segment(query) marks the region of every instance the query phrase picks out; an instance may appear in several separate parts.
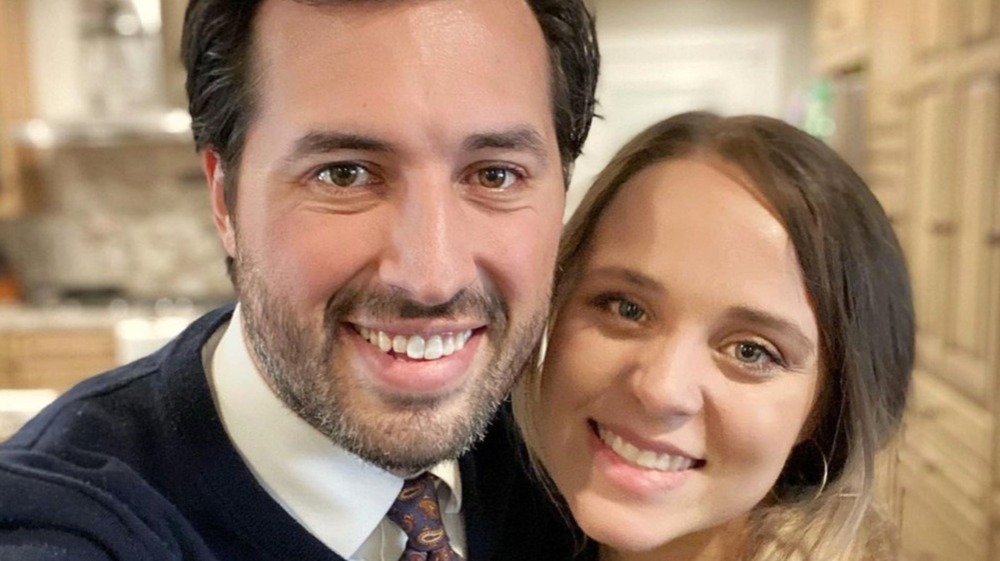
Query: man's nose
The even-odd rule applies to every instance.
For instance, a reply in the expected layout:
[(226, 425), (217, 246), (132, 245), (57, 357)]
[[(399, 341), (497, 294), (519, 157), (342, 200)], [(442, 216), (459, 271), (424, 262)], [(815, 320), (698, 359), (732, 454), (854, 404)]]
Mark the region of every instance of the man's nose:
[(399, 200), (394, 217), (396, 222), (390, 225), (389, 245), (379, 265), (380, 281), (386, 285), (403, 290), (412, 301), (427, 305), (437, 305), (449, 301), (461, 290), (475, 284), (478, 275), (474, 249), (477, 242), (473, 213), (462, 198), (460, 192), (451, 186), (408, 185)]

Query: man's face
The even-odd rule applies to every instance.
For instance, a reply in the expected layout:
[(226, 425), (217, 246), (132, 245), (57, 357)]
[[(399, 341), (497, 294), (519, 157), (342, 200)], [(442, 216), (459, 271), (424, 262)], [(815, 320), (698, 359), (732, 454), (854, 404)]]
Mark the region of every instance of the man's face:
[(548, 57), (542, 33), (529, 7), (521, 0), (438, 0), (431, 2), (345, 2), (321, 7), (283, 0), (264, 1), (255, 27), (258, 110), (248, 132), (239, 168), (237, 208), (227, 209), (221, 195), (223, 172), (206, 152), (216, 218), (227, 252), (236, 259), (237, 282), (251, 355), (269, 383), (289, 407), (347, 449), (385, 468), (409, 472), (457, 455), (475, 440), (508, 390), (539, 335), (547, 305), (564, 201), (563, 180), (550, 103)]

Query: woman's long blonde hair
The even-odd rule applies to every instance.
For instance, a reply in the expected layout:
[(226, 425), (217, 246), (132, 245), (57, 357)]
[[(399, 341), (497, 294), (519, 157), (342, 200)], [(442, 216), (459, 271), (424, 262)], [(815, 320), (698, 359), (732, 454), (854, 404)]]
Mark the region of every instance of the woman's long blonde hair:
[[(597, 179), (566, 226), (559, 251), (550, 324), (558, 321), (559, 312), (578, 279), (597, 225), (610, 202), (635, 174), (656, 163), (696, 154), (716, 157), (741, 169), (784, 226), (794, 246), (819, 329), (824, 385), (812, 416), (810, 436), (794, 448), (771, 492), (750, 514), (742, 560), (853, 560), (894, 558), (894, 533), (872, 505), (875, 455), (899, 427), (910, 383), (914, 356), (914, 323), (911, 290), (903, 254), (885, 213), (862, 179), (825, 144), (784, 122), (761, 116), (722, 117), (700, 111), (678, 115), (655, 124), (623, 147)], [(534, 466), (557, 502), (560, 498), (545, 474), (535, 421), (543, 372), (535, 359), (513, 393), (514, 412)]]

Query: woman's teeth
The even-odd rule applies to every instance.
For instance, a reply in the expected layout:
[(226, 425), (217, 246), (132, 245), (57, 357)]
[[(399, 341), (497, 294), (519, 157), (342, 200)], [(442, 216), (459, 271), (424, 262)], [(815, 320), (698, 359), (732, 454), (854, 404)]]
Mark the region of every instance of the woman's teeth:
[(599, 438), (606, 444), (618, 455), (627, 462), (641, 468), (669, 472), (683, 471), (692, 468), (695, 464), (695, 460), (681, 456), (675, 456), (667, 454), (659, 454), (650, 450), (643, 450), (626, 441), (616, 434), (609, 430), (599, 426), (597, 430)]
[(382, 331), (356, 326), (356, 331), (366, 340), (386, 353), (392, 352), (416, 360), (434, 360), (451, 355), (463, 348), (473, 333), (471, 329), (456, 333), (447, 333), (425, 337), (418, 335), (393, 335)]

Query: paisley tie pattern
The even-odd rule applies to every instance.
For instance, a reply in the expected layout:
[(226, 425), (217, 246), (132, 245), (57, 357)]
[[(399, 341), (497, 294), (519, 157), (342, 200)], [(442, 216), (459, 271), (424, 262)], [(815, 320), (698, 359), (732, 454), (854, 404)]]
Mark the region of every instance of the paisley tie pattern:
[(443, 524), (434, 484), (434, 476), (427, 472), (418, 477), (405, 481), (401, 492), (388, 512), (387, 517), (402, 529), (407, 536), (407, 542), (400, 561), (463, 561), (461, 556), (452, 549)]

